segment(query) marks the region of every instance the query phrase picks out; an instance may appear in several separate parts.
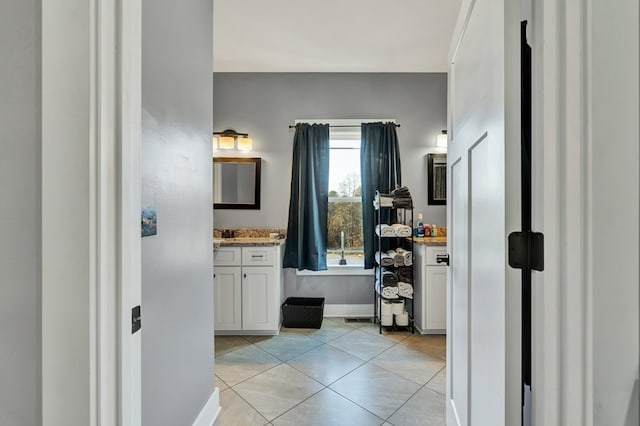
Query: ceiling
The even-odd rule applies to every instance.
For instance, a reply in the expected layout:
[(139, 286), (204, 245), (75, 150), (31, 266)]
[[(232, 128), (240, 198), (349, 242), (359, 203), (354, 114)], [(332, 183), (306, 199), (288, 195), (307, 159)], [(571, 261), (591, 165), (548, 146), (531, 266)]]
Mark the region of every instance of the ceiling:
[(219, 72), (446, 72), (448, 51), (461, 0), (214, 0), (214, 71)]

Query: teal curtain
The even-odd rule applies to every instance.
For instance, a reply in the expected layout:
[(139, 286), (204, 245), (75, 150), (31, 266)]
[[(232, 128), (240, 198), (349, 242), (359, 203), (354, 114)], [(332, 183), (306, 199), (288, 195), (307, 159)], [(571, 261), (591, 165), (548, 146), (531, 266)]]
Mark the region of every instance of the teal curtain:
[(287, 238), (283, 263), (283, 268), (296, 268), (300, 270), (306, 269), (314, 271), (327, 270), (327, 235), (329, 160), (330, 153), (329, 136), (329, 125), (300, 123), (296, 125), (293, 152), (291, 190), (288, 221)]
[[(374, 265), (374, 255), (377, 249), (377, 239), (373, 236), (377, 213), (374, 209), (373, 202), (376, 190), (388, 194), (397, 187), (401, 185), (401, 166), (399, 148), (395, 123), (361, 123), (361, 171), (362, 193), (363, 236), (364, 248), (364, 269), (372, 269)], [(391, 218), (391, 209), (382, 209), (382, 221), (387, 223)]]

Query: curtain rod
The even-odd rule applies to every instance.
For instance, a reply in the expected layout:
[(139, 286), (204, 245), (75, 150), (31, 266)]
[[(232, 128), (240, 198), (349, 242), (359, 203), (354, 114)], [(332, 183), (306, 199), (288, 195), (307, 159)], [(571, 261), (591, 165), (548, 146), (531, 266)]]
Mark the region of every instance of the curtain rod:
[[(361, 126), (359, 125), (331, 125), (328, 127), (335, 128), (358, 128)], [(395, 127), (400, 127), (400, 124), (392, 123)], [(290, 129), (296, 127), (296, 125), (290, 125), (288, 126)]]

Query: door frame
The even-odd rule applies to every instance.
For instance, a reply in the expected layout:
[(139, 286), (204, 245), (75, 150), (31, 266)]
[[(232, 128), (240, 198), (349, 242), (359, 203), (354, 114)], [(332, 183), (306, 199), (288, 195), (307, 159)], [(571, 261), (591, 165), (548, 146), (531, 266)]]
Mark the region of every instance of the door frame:
[[(595, 214), (605, 206), (594, 204), (593, 150), (600, 141), (594, 140), (595, 128), (602, 134), (604, 128), (629, 140), (634, 137), (634, 130), (620, 127), (614, 108), (600, 116), (594, 116), (594, 98), (601, 89), (594, 84), (595, 56), (602, 53), (594, 45), (596, 25), (612, 26), (620, 8), (609, 16), (594, 13), (594, 7), (602, 3), (597, 0), (534, 0), (532, 6), (533, 106), (532, 140), (533, 184), (533, 228), (544, 233), (545, 272), (534, 272), (532, 279), (532, 340), (533, 424), (549, 426), (568, 424), (594, 425), (598, 423), (596, 413), (604, 409), (596, 407), (594, 377), (594, 356), (599, 348), (594, 340), (594, 308), (600, 302), (594, 297), (595, 279), (594, 253), (603, 240), (613, 244), (612, 255), (627, 244), (612, 237), (608, 240), (596, 233)], [(607, 64), (612, 70), (629, 65), (635, 67), (637, 80), (637, 43), (636, 50)], [(615, 40), (617, 30), (598, 34), (599, 42)], [(628, 265), (621, 265), (626, 268), (619, 278), (633, 276)], [(607, 77), (618, 75), (612, 71)], [(636, 254), (638, 241), (635, 234)], [(604, 258), (597, 262), (607, 263)], [(610, 263), (612, 270), (617, 265)]]
[(63, 0), (54, 4), (44, 2), (41, 11), (42, 34), (42, 324), (42, 424), (141, 425), (140, 333), (131, 336), (131, 307), (140, 303), (141, 285), (140, 196), (140, 175), (139, 162), (141, 119), (141, 1), (109, 0)]
[[(583, 104), (586, 100), (585, 62), (581, 52), (586, 46), (584, 22), (585, 6), (582, 1), (558, 2), (544, 0), (533, 3), (532, 49), (532, 81), (533, 105), (532, 138), (533, 228), (545, 233), (545, 271), (532, 273), (532, 350), (533, 425), (588, 424), (592, 387), (588, 334), (591, 327), (587, 296), (590, 281), (587, 255), (591, 238), (584, 232), (588, 225), (588, 214), (586, 195), (588, 182), (583, 179), (586, 173), (589, 147), (582, 141), (590, 139), (590, 130), (585, 121)], [(548, 42), (542, 46), (542, 34)]]

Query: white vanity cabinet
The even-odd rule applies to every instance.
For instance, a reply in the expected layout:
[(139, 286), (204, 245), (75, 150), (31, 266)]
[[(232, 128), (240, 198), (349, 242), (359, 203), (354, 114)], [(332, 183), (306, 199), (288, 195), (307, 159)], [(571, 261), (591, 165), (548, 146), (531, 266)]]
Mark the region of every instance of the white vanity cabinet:
[(446, 246), (433, 246), (415, 244), (415, 260), (416, 284), (414, 290), (414, 300), (416, 311), (416, 328), (422, 334), (446, 334), (446, 301), (447, 267), (443, 264), (436, 263), (436, 256), (446, 254)]
[(220, 247), (214, 253), (214, 325), (216, 334), (277, 334), (281, 320), (280, 309), (282, 298), (281, 246), (247, 246), (237, 247)]

